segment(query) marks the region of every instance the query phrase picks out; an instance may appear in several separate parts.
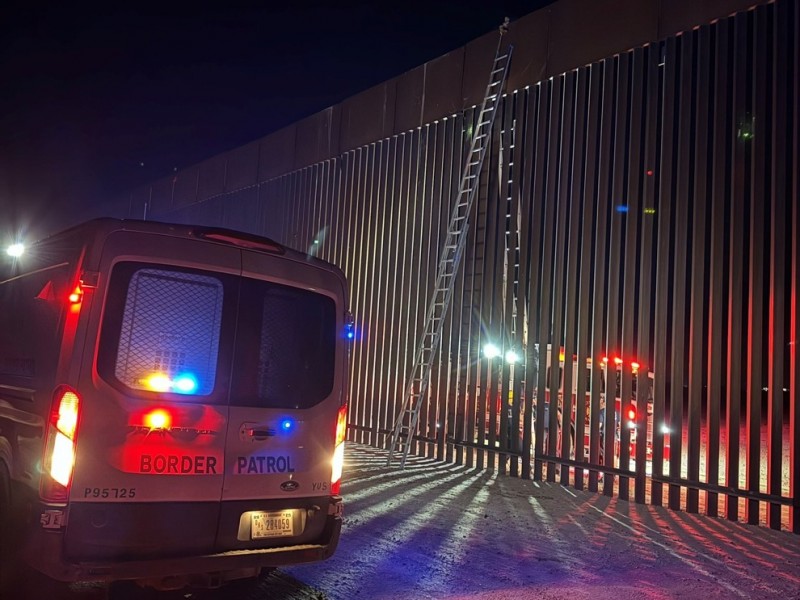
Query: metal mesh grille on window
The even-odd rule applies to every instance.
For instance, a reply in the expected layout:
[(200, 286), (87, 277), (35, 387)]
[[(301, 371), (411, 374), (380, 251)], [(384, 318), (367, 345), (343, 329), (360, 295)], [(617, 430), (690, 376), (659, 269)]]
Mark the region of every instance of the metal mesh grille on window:
[(274, 398), (291, 391), (293, 379), (299, 375), (298, 362), (302, 360), (297, 338), (293, 333), (296, 328), (296, 308), (294, 304), (298, 299), (273, 295), (265, 297), (262, 313), (262, 332), (259, 356), (258, 381), (259, 396), (263, 398)]
[(135, 389), (147, 389), (147, 379), (155, 375), (165, 376), (171, 380), (178, 376), (189, 376), (197, 381), (196, 394), (207, 395), (213, 390), (216, 370), (223, 296), (222, 282), (209, 276), (158, 269), (142, 269), (133, 275), (129, 285), (123, 317), (115, 370), (115, 376), (124, 384)]
[(311, 292), (274, 287), (264, 294), (261, 315), (261, 328), (258, 369), (258, 396), (269, 403), (287, 406), (298, 406), (318, 401), (331, 392), (335, 349), (335, 325), (334, 306), (331, 299)]

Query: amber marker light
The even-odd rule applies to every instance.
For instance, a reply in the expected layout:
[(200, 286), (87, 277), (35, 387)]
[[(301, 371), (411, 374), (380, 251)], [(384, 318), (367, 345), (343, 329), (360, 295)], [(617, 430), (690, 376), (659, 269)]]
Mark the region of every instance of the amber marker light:
[(172, 418), (169, 412), (163, 409), (156, 409), (144, 415), (144, 426), (150, 429), (151, 431), (156, 430), (166, 430), (170, 429), (172, 422)]
[(153, 391), (162, 392), (166, 392), (170, 390), (172, 383), (169, 377), (162, 373), (154, 373), (147, 378), (146, 383), (147, 387)]

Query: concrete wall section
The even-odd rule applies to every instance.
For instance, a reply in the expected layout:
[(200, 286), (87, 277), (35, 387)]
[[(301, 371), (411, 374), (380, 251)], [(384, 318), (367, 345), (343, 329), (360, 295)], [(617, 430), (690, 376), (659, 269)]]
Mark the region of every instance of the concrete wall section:
[(192, 204), (197, 201), (200, 170), (199, 166), (195, 166), (175, 174), (175, 184), (173, 192), (173, 199), (172, 204), (174, 208), (180, 208)]
[(294, 153), (294, 169), (299, 168), (325, 160), (332, 155), (339, 154), (339, 135), (342, 109), (342, 105), (336, 105), (296, 123), (296, 135)]
[(660, 9), (658, 39), (662, 39), (693, 28), (701, 24), (707, 23), (748, 9), (756, 5), (768, 3), (769, 0), (704, 0), (700, 2), (696, 0), (671, 0), (661, 3)]
[(265, 137), (260, 140), (259, 166), (258, 179), (263, 182), (293, 170), (297, 132), (297, 124), (290, 126), (277, 131)]
[(563, 0), (551, 5), (548, 59), (545, 76), (555, 76), (570, 70), (648, 43), (657, 39), (658, 29), (658, 3), (639, 0), (607, 0), (600, 2), (593, 0)]
[(422, 111), (422, 123), (430, 123), (441, 117), (455, 114), (463, 108), (463, 101), (460, 93), (462, 88), (465, 54), (465, 48), (461, 48), (429, 62), (425, 71), (425, 81)]
[(262, 232), (262, 216), (259, 201), (258, 186), (252, 186), (232, 194), (224, 196), (221, 203), (222, 213), (222, 225), (227, 228), (258, 234)]
[[(498, 32), (491, 32), (469, 43), (464, 49), (464, 61), (461, 91), (461, 110), (465, 107), (480, 105), (486, 92), (489, 72), (497, 49)], [(513, 59), (511, 69), (514, 69)]]
[(174, 183), (177, 178), (177, 174), (160, 179), (152, 185), (150, 202), (148, 211), (157, 214), (171, 211), (173, 207), (172, 202)]
[(265, 182), (258, 187), (259, 201), (261, 208), (263, 223), (263, 235), (277, 241), (283, 241), (283, 224), (286, 218), (286, 200), (288, 183), (285, 178), (278, 178)]
[(398, 134), (422, 126), (422, 105), (424, 96), (426, 64), (405, 73), (394, 80), (396, 84), (396, 103), (393, 133)]
[[(545, 79), (550, 39), (550, 27), (551, 13), (547, 10), (540, 10), (525, 16), (513, 22), (507, 35), (507, 40), (514, 45), (510, 72), (506, 90), (516, 90)], [(481, 70), (476, 68), (475, 75), (479, 80), (483, 77), (485, 87), (486, 67)], [(496, 44), (497, 35), (487, 34), (486, 38), (492, 43)]]
[(200, 164), (199, 167), (200, 171), (198, 185), (197, 201), (202, 202), (223, 193), (225, 188), (226, 155), (218, 155)]
[[(340, 107), (339, 152), (329, 154), (321, 160), (366, 144), (377, 139), (382, 139), (392, 135), (396, 105), (396, 80), (391, 80), (343, 101)], [(313, 163), (301, 163), (300, 167)]]
[(224, 187), (225, 192), (241, 189), (255, 185), (258, 181), (258, 168), (260, 144), (256, 141), (236, 149), (225, 154), (226, 160)]

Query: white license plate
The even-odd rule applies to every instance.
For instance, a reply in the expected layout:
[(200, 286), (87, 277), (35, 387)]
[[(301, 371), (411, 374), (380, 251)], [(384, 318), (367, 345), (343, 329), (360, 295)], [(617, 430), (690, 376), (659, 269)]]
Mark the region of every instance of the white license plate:
[(251, 512), (251, 539), (260, 539), (278, 537), (291, 536), (295, 535), (294, 526), (294, 510), (286, 510), (277, 512)]

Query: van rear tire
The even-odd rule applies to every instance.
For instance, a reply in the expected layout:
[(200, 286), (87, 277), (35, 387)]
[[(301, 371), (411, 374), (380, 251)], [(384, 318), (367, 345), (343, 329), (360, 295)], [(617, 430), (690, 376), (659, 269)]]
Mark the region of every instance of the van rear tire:
[(0, 592), (11, 589), (13, 576), (17, 573), (18, 559), (14, 550), (18, 545), (18, 533), (13, 525), (12, 512), (12, 505), (11, 482), (10, 474), (5, 462), (0, 461), (0, 586)]

